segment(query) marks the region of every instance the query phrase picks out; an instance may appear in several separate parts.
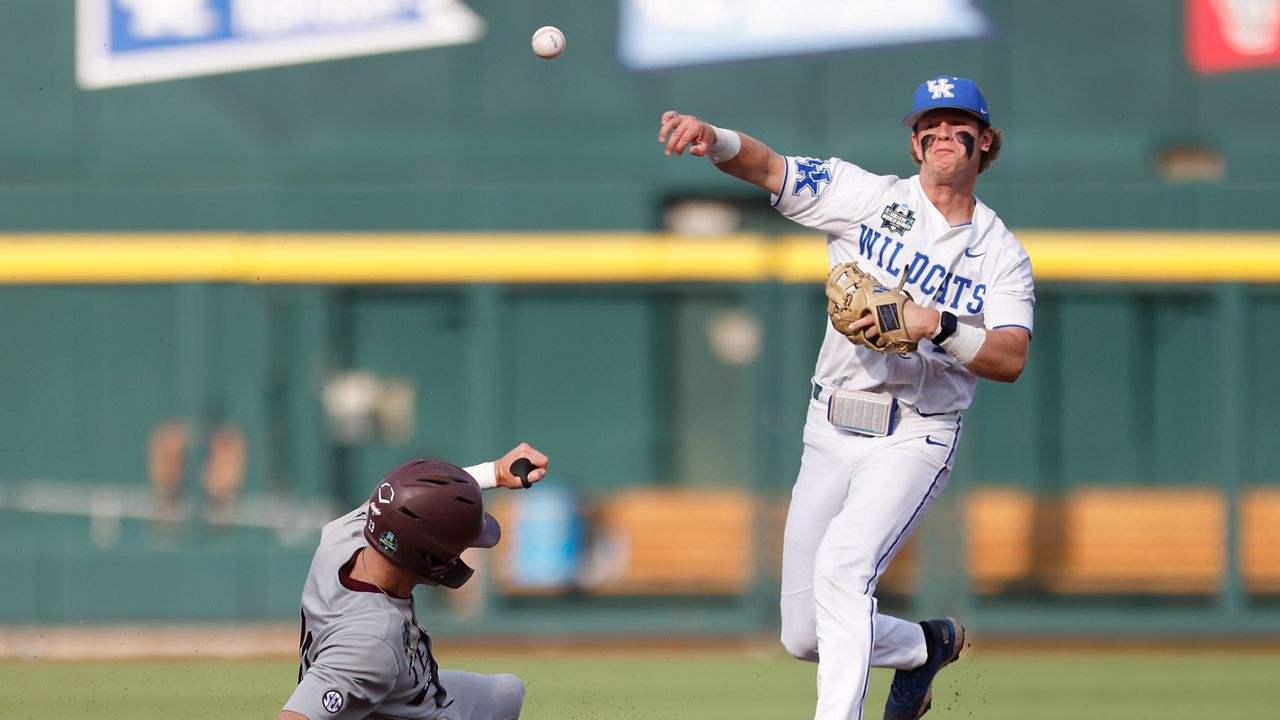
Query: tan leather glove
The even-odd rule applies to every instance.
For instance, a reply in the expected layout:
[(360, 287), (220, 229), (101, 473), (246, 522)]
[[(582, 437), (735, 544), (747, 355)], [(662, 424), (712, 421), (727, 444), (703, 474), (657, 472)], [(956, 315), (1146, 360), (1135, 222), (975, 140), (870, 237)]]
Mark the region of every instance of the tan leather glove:
[[(904, 308), (911, 295), (903, 289), (906, 279), (905, 271), (897, 288), (889, 288), (877, 282), (874, 277), (860, 270), (855, 261), (835, 265), (831, 270), (826, 283), (825, 292), (828, 299), (828, 314), (835, 329), (854, 343), (863, 345), (879, 352), (893, 352), (903, 356), (918, 349), (918, 342), (910, 339), (906, 329)], [(862, 331), (850, 332), (847, 326), (868, 313), (874, 317), (879, 334), (875, 343), (869, 340)]]

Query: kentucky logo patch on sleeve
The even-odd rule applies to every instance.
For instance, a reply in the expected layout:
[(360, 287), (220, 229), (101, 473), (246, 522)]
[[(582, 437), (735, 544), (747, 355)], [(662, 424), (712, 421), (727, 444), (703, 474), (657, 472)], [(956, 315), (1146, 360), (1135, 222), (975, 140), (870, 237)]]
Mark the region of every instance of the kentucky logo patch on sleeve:
[(829, 184), (831, 180), (830, 164), (816, 159), (810, 158), (797, 158), (795, 179), (792, 194), (798, 197), (802, 190), (809, 190), (811, 197), (818, 197), (822, 191), (821, 184)]
[(882, 223), (881, 228), (887, 228), (892, 232), (902, 235), (913, 226), (916, 213), (906, 203), (893, 203), (885, 208), (881, 215)]

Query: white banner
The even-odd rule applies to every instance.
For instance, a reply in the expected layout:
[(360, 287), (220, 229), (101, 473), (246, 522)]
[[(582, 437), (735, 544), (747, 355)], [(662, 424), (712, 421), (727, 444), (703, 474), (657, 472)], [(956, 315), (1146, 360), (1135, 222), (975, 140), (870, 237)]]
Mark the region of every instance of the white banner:
[(484, 21), (458, 0), (77, 0), (77, 81), (82, 88), (98, 88), (406, 50), (474, 42), (484, 33)]
[(971, 0), (764, 0), (620, 0), (620, 58), (631, 69), (647, 70), (721, 61), (813, 53), (940, 40), (983, 37), (989, 32), (990, 22)]

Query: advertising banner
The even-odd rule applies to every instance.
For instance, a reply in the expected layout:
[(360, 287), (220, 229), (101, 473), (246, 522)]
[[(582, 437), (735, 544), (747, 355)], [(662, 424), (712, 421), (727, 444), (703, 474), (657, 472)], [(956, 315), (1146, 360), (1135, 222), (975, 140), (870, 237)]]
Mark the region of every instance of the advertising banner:
[(622, 64), (634, 70), (648, 70), (724, 61), (807, 54), (871, 47), (986, 36), (990, 22), (971, 0), (897, 0), (893, 2), (866, 2), (846, 0), (797, 0), (789, 3), (776, 0), (620, 0), (620, 53)]
[(473, 42), (485, 31), (482, 19), (458, 0), (77, 0), (77, 78), (79, 86), (89, 89), (150, 82), (260, 68)]
[(1187, 57), (1192, 68), (1201, 73), (1216, 73), (1280, 65), (1280, 0), (1187, 0)]

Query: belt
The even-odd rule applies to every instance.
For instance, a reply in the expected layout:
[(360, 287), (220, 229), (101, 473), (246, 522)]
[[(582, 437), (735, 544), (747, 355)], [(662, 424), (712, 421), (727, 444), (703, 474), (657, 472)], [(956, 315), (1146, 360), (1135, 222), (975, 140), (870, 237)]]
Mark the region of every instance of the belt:
[[(811, 396), (814, 401), (823, 401), (823, 393), (827, 393), (827, 389), (813, 381)], [(900, 408), (907, 410), (923, 417), (930, 417), (951, 414), (946, 412), (934, 413), (925, 413), (899, 402), (898, 404)], [(826, 397), (829, 398), (829, 392)]]

